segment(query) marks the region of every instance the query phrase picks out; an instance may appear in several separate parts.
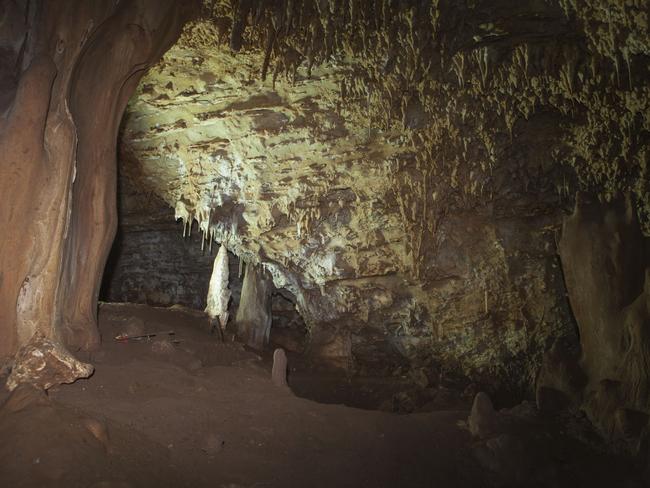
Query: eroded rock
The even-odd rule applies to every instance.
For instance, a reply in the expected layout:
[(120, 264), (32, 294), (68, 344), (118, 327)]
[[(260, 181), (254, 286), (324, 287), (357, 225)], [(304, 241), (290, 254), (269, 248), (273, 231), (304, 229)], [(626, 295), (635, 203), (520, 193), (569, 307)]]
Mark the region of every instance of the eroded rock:
[(53, 386), (66, 383), (71, 383), (80, 378), (88, 378), (94, 371), (93, 366), (75, 359), (64, 347), (40, 334), (35, 334), (29, 342), (19, 350), (16, 356), (12, 370), (7, 380), (6, 385), (9, 390), (13, 390), (23, 383), (31, 384), (46, 390)]

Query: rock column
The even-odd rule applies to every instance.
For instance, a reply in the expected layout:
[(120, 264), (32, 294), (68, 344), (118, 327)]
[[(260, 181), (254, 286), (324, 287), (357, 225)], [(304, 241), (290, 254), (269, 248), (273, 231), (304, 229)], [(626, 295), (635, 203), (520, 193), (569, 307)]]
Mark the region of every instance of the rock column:
[(271, 283), (263, 275), (259, 267), (247, 263), (240, 302), (236, 317), (237, 329), (237, 336), (255, 349), (261, 349), (264, 345), (268, 344), (272, 319), (271, 310)]

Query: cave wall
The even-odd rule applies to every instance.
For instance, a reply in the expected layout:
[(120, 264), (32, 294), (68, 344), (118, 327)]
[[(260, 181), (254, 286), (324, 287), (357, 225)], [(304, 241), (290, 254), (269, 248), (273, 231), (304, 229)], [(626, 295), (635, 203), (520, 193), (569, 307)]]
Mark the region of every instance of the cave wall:
[[(211, 248), (196, 227), (190, 231), (183, 223), (174, 219), (174, 210), (155, 194), (133, 185), (128, 178), (120, 177), (117, 191), (118, 213), (118, 230), (108, 259), (99, 297), (101, 301), (145, 304), (164, 307), (179, 305), (203, 311), (206, 307), (206, 298), (214, 261), (218, 248), (215, 242)], [(302, 352), (304, 347), (304, 322), (296, 310), (295, 297), (285, 290), (280, 292), (269, 282), (272, 331), (271, 342), (293, 352)], [(245, 265), (236, 255), (229, 253), (229, 289), (232, 297), (229, 302), (230, 330), (234, 333), (237, 328), (235, 318), (238, 312), (244, 277)]]
[[(606, 201), (628, 193), (642, 232), (648, 233), (649, 186), (647, 141), (650, 131), (648, 3), (633, 0), (615, 3), (603, 0), (407, 2), (349, 0), (345, 2), (229, 2), (203, 2), (204, 19), (188, 25), (180, 41), (148, 75), (129, 106), (121, 149), (125, 175), (134, 185), (157, 194), (186, 226), (196, 221), (205, 238), (226, 243), (236, 255), (267, 270), (277, 287), (291, 291), (309, 330), (309, 352), (345, 367), (377, 371), (401, 363), (433, 373), (463, 376), (505, 388), (530, 389), (544, 351), (560, 338), (576, 338), (556, 253), (563, 211), (571, 207), (577, 190)], [(2, 4), (0, 107), (1, 192), (7, 203), (0, 208), (0, 224), (7, 230), (0, 241), (0, 358), (41, 334), (76, 350), (97, 345), (96, 304), (101, 274), (115, 229), (115, 141), (122, 110), (143, 73), (175, 40), (184, 21), (186, 2), (12, 2)], [(591, 319), (577, 316), (582, 340)], [(638, 315), (644, 304), (641, 294), (629, 314)], [(629, 361), (637, 370), (644, 353), (637, 351)], [(623, 337), (638, 337), (643, 327)]]
[[(488, 13), (482, 4), (438, 7), (422, 13), (417, 7), (397, 9), (390, 22), (386, 12), (374, 10), (382, 22), (372, 28), (373, 18), (357, 17), (371, 41), (349, 38), (337, 31), (330, 55), (314, 61), (294, 53), (296, 62), (287, 69), (287, 45), (278, 43), (271, 53), (276, 62), (265, 81), (260, 73), (269, 54), (257, 48), (266, 25), (247, 16), (248, 34), (239, 53), (219, 41), (229, 36), (219, 17), (191, 24), (161, 62), (148, 73), (128, 107), (121, 149), (128, 177), (162, 197), (183, 222), (197, 221), (206, 239), (226, 242), (234, 254), (268, 269), (277, 287), (292, 291), (309, 329), (309, 352), (333, 364), (363, 372), (394, 372), (402, 365), (424, 369), (430, 377), (457, 377), (517, 392), (531, 391), (544, 351), (560, 338), (576, 338), (576, 329), (569, 309), (556, 247), (563, 215), (582, 179), (572, 165), (576, 131), (586, 130), (580, 110), (596, 110), (586, 98), (614, 79), (586, 80), (579, 93), (562, 86), (562, 56), (574, 49), (587, 56), (586, 38), (564, 36), (581, 24), (559, 5), (528, 3), (515, 10), (534, 27), (535, 36), (527, 34), (500, 9)], [(422, 22), (436, 11), (454, 25), (463, 11), (480, 38), (464, 48), (457, 37), (473, 39), (467, 31), (454, 31), (438, 18), (433, 34), (439, 68), (421, 74), (422, 57), (405, 48), (401, 55), (389, 42), (424, 44)], [(297, 50), (297, 39), (306, 32), (294, 25), (285, 42)], [(642, 180), (636, 168), (628, 181), (638, 186)], [(441, 47), (442, 39), (457, 46), (455, 53)], [(478, 18), (495, 20), (480, 25)], [(385, 38), (391, 28), (395, 38)]]
[(205, 19), (187, 26), (179, 41), (147, 75), (128, 107), (121, 150), (132, 180), (158, 194), (184, 223), (196, 221), (207, 240), (225, 241), (237, 256), (268, 269), (277, 287), (291, 291), (308, 328), (308, 352), (325, 361), (360, 372), (422, 371), (431, 382), (447, 377), (480, 383), (492, 391), (532, 392), (544, 353), (560, 343), (577, 343), (579, 333), (570, 310), (558, 252), (563, 216), (572, 208), (576, 191), (607, 201), (628, 193), (643, 230), (648, 233), (649, 190), (647, 141), (650, 133), (648, 4), (642, 2), (572, 1), (366, 2), (352, 0), (341, 2), (240, 3), (232, 9), (221, 2), (205, 2)]

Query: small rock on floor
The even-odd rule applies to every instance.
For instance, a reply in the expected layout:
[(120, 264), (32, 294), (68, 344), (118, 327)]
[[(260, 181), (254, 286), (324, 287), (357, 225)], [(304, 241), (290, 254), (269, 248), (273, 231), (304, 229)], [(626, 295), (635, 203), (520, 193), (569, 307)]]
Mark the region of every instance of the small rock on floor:
[(287, 371), (287, 358), (285, 353), (283, 349), (279, 348), (274, 351), (273, 357), (272, 378), (273, 383), (277, 386), (282, 387), (287, 387), (287, 381), (286, 377)]
[(468, 423), (470, 431), (473, 435), (484, 439), (489, 437), (495, 433), (498, 421), (497, 414), (488, 395), (483, 392), (479, 392), (474, 399), (470, 415), (468, 419)]

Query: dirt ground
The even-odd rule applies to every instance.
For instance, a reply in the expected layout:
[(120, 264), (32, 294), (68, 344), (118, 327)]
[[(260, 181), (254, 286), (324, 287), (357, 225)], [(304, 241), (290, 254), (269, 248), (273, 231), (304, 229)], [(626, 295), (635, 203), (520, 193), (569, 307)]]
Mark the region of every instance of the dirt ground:
[[(644, 486), (628, 476), (634, 466), (624, 459), (600, 454), (543, 427), (542, 432), (555, 443), (543, 442), (525, 460), (544, 458), (543, 469), (527, 470), (536, 476), (521, 485), (521, 478), (501, 478), (492, 472), (464, 424), (468, 410), (440, 411), (403, 415), (325, 404), (298, 397), (288, 388), (275, 387), (270, 378), (271, 362), (234, 343), (221, 343), (209, 334), (204, 316), (184, 309), (157, 309), (144, 306), (105, 304), (100, 309), (101, 349), (87, 357), (97, 368), (90, 379), (51, 389), (47, 395), (32, 388), (19, 388), (11, 397), (3, 390), (0, 399), (0, 487), (120, 487), (394, 487), (571, 486)], [(172, 330), (175, 334), (147, 341), (120, 343), (113, 338), (121, 333), (137, 334)], [(507, 454), (514, 464), (520, 464), (519, 452)], [(335, 390), (332, 377), (319, 384)], [(308, 375), (295, 373), (304, 385)]]

